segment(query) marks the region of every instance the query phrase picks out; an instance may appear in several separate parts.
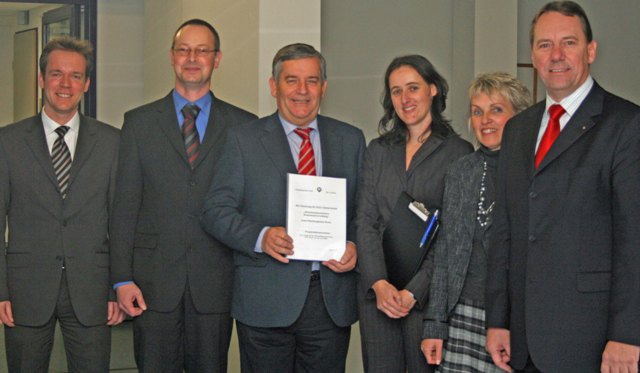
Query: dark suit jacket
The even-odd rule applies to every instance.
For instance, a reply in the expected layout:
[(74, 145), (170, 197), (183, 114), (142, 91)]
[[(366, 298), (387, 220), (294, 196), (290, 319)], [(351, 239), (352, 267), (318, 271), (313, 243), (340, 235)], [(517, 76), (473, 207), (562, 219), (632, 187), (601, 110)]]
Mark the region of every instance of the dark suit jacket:
[[(438, 238), (433, 249), (434, 255), (434, 271), (429, 293), (429, 301), (426, 311), (423, 334), (423, 338), (429, 338), (448, 339), (449, 316), (458, 302), (463, 289), (472, 252), (474, 236), (477, 224), (476, 220), (480, 187), (483, 170), (483, 156), (480, 149), (473, 153), (462, 157), (448, 168), (445, 178), (445, 186), (443, 200), (443, 208), (441, 218), (442, 223)], [(486, 233), (482, 240), (484, 248), (488, 247), (488, 241)]]
[(161, 312), (173, 310), (183, 296), (188, 277), (189, 289), (196, 309), (203, 313), (229, 313), (233, 268), (230, 251), (200, 228), (198, 220), (203, 199), (212, 179), (213, 163), (221, 154), (221, 138), (228, 129), (254, 119), (253, 115), (214, 97), (208, 124), (193, 171), (189, 166), (172, 96), (172, 94), (126, 113), (122, 131), (119, 169), (113, 219), (111, 269), (113, 283), (132, 280), (140, 287), (149, 309)]
[[(401, 193), (405, 191), (432, 210), (441, 209), (444, 186), (444, 177), (447, 166), (462, 156), (472, 151), (472, 146), (458, 136), (452, 135), (446, 138), (438, 135), (432, 135), (415, 154), (407, 171), (405, 165), (405, 144), (385, 145), (378, 139), (372, 141), (367, 149), (365, 160), (364, 177), (359, 196), (358, 213), (359, 260), (358, 267), (360, 274), (360, 291), (369, 292), (368, 296), (374, 297), (371, 287), (376, 281), (388, 278), (382, 245), (382, 234), (389, 222), (392, 212)], [(417, 299), (417, 308), (421, 310), (426, 303), (433, 266), (432, 258), (424, 261), (422, 266), (406, 287)]]
[(58, 296), (64, 260), (71, 303), (79, 322), (86, 326), (102, 325), (107, 323), (107, 304), (110, 295), (108, 218), (114, 193), (119, 137), (117, 129), (81, 115), (76, 148), (70, 173), (69, 190), (65, 200), (61, 198), (40, 115), (38, 115), (0, 129), (0, 225), (3, 231), (8, 219), (9, 239), (6, 254), (0, 255), (0, 300), (10, 300), (16, 324), (28, 326), (42, 326), (52, 317)]
[(498, 165), (496, 210), (493, 227), (487, 290), (487, 326), (506, 328), (511, 330), (511, 364), (518, 369), (525, 365), (528, 351), (537, 367), (544, 372), (582, 372), (599, 371), (602, 351), (608, 339), (640, 346), (640, 146), (640, 108), (605, 91), (596, 84), (563, 130), (537, 170), (533, 166), (536, 139), (544, 108), (544, 101), (514, 117), (506, 126)]
[[(232, 129), (224, 146), (223, 154), (215, 166), (214, 179), (205, 202), (202, 223), (206, 230), (233, 249), (236, 269), (233, 295), (232, 316), (244, 324), (260, 327), (282, 327), (290, 325), (298, 318), (305, 302), (309, 286), (311, 262), (293, 261), (287, 264), (278, 262), (266, 254), (253, 252), (261, 229), (266, 226), (286, 226), (287, 173), (298, 173), (288, 143), (277, 113), (244, 126)], [(359, 129), (327, 117), (318, 116), (318, 128), (321, 141), (323, 176), (347, 178), (348, 239), (356, 242), (353, 220), (357, 182), (365, 145), (363, 134)], [(321, 281), (326, 308), (337, 326), (348, 326), (356, 321), (355, 272), (336, 273), (321, 265)]]

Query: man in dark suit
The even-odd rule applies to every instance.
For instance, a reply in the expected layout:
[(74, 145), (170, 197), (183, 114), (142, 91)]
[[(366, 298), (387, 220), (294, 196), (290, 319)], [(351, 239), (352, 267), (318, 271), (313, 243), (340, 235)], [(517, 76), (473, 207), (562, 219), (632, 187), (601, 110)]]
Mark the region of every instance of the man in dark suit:
[[(326, 89), (325, 60), (311, 45), (293, 44), (284, 47), (274, 56), (272, 76), (270, 80), (271, 94), (276, 98), (278, 111), (272, 115), (229, 131), (221, 157), (215, 165), (213, 182), (205, 201), (202, 222), (205, 229), (233, 249), (236, 268), (232, 307), (232, 315), (238, 322), (242, 372), (290, 372), (295, 371), (340, 372), (344, 370), (350, 334), (350, 325), (356, 321), (356, 304), (355, 275), (356, 253), (353, 221), (355, 194), (365, 144), (362, 132), (348, 124), (317, 114)], [(347, 237), (346, 250), (341, 259), (319, 263), (287, 259), (297, 247), (285, 230), (286, 217), (287, 177), (289, 173), (345, 178), (347, 183)]]
[(640, 108), (602, 89), (590, 76), (589, 68), (596, 58), (596, 45), (585, 13), (577, 3), (564, 1), (546, 4), (534, 19), (531, 31), (532, 61), (547, 89), (547, 99), (512, 119), (506, 126), (498, 167), (495, 220), (493, 225), (487, 288), (487, 348), (496, 364), (502, 368), (528, 372), (637, 372), (640, 347), (640, 217)]
[(44, 92), (44, 108), (40, 114), (3, 128), (0, 132), (0, 225), (3, 233), (8, 222), (8, 245), (0, 257), (0, 320), (5, 326), (5, 343), (9, 372), (47, 372), (53, 343), (56, 321), (60, 324), (67, 354), (68, 367), (71, 372), (108, 372), (110, 356), (110, 326), (121, 322), (124, 314), (119, 311), (109, 284), (109, 213), (114, 195), (119, 136), (117, 129), (78, 113), (78, 105), (90, 83), (89, 78), (92, 67), (92, 48), (89, 42), (64, 37), (51, 40), (44, 48), (40, 60), (39, 86)]
[(119, 191), (115, 202), (111, 269), (120, 307), (134, 318), (134, 349), (138, 369), (143, 372), (226, 372), (228, 350), (232, 328), (230, 309), (233, 265), (230, 251), (200, 228), (198, 219), (203, 199), (212, 179), (213, 161), (220, 157), (221, 139), (227, 129), (257, 118), (251, 114), (216, 98), (210, 90), (212, 71), (218, 67), (222, 56), (218, 33), (209, 23), (195, 18), (181, 25), (175, 33), (170, 52), (171, 63), (175, 72), (175, 89), (165, 97), (126, 113), (122, 133), (117, 187)]

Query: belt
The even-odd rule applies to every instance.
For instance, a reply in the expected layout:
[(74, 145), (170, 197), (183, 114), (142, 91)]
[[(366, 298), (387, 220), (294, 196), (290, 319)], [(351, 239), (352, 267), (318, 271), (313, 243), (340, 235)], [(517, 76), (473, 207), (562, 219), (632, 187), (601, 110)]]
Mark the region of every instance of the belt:
[(313, 281), (319, 281), (320, 279), (320, 271), (311, 271), (310, 280)]

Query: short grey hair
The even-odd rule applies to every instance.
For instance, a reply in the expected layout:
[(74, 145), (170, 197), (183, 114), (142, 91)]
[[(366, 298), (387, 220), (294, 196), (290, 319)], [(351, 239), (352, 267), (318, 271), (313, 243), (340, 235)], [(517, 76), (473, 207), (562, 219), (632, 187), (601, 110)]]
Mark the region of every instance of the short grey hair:
[(307, 58), (315, 58), (319, 59), (321, 76), (322, 81), (326, 81), (326, 61), (320, 52), (317, 51), (313, 46), (302, 43), (294, 43), (281, 48), (274, 57), (272, 64), (272, 76), (277, 82), (282, 68), (282, 63), (286, 61)]

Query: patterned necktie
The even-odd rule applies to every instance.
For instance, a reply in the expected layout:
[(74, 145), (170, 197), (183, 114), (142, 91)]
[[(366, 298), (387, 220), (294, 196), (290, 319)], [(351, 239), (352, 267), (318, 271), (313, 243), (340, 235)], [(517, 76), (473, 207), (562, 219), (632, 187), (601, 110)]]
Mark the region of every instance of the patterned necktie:
[(535, 168), (538, 168), (545, 156), (560, 133), (560, 118), (565, 112), (564, 108), (561, 105), (555, 104), (549, 107), (550, 118), (547, 127), (539, 145), (538, 150), (535, 156)]
[(198, 106), (194, 104), (186, 104), (181, 111), (184, 117), (184, 120), (182, 126), (182, 134), (185, 145), (189, 163), (192, 169), (198, 155), (200, 142), (198, 132), (196, 126), (196, 119), (200, 110)]
[(315, 160), (313, 148), (310, 139), (310, 133), (313, 128), (296, 128), (294, 130), (296, 134), (302, 138), (302, 142), (300, 146), (299, 156), (298, 163), (298, 174), (305, 175), (311, 175), (315, 176), (316, 174)]
[(51, 156), (58, 184), (59, 191), (63, 199), (66, 198), (66, 194), (68, 190), (68, 186), (71, 166), (71, 157), (69, 149), (63, 138), (70, 128), (67, 126), (60, 126), (54, 130), (58, 135), (58, 136), (53, 145)]

